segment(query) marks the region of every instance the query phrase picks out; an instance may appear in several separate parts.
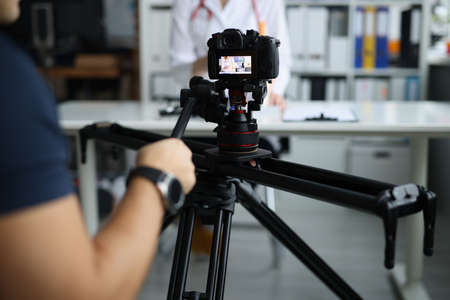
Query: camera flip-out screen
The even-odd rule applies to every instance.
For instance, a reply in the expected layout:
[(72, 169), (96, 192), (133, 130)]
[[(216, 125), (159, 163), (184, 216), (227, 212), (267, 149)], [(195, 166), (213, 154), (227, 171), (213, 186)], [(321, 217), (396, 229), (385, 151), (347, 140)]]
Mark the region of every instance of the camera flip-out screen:
[(220, 69), (219, 74), (228, 74), (232, 75), (247, 74), (252, 74), (252, 61), (251, 56), (220, 56), (219, 61), (219, 65)]

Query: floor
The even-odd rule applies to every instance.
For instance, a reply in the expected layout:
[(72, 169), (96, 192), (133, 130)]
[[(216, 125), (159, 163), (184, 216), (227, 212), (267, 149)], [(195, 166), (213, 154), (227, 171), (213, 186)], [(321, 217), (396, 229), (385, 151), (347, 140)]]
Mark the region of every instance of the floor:
[[(277, 213), (333, 268), (365, 299), (381, 299), (385, 300), (396, 299), (395, 293), (390, 283), (388, 272), (383, 266), (384, 238), (382, 223), (380, 219), (363, 213), (286, 193), (277, 191)], [(253, 299), (257, 300), (286, 299), (332, 299), (336, 298), (312, 273), (284, 249), (281, 265), (278, 269), (271, 267), (272, 255), (268, 232), (258, 225), (242, 207), (238, 207), (235, 214), (232, 232), (225, 295), (225, 299)], [(425, 258), (424, 271), (425, 284), (432, 299), (450, 299), (450, 236), (448, 232), (450, 222), (449, 211), (446, 216), (438, 217), (434, 257)], [(175, 240), (176, 228), (171, 228), (166, 234), (163, 245), (166, 249), (159, 254), (154, 262), (138, 299), (165, 299), (169, 280), (172, 257), (163, 252), (169, 252)], [(199, 290), (203, 291), (208, 263), (207, 258), (194, 255), (191, 260), (187, 290)], [(397, 253), (397, 262), (402, 260), (404, 247), (402, 236), (404, 232), (404, 224), (400, 221), (398, 230)], [(255, 229), (248, 229), (248, 224), (255, 224)]]

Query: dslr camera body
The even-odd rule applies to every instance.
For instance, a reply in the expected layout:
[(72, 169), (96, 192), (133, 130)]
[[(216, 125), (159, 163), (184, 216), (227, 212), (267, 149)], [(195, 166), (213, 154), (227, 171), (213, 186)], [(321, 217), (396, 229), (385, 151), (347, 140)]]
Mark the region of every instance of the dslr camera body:
[[(200, 77), (193, 77), (190, 82), (190, 89), (182, 90), (181, 99), (181, 106), (184, 107), (184, 99), (194, 98), (199, 99), (199, 104), (195, 106), (194, 112), (203, 117), (207, 121), (219, 124), (216, 129), (219, 153), (222, 158), (224, 153), (230, 154), (233, 159), (238, 155), (254, 154), (263, 150), (258, 149), (259, 143), (259, 134), (257, 122), (252, 116), (252, 111), (259, 111), (267, 92), (267, 83), (278, 76), (279, 70), (279, 52), (280, 40), (267, 36), (261, 36), (255, 30), (248, 30), (245, 35), (239, 29), (227, 29), (222, 32), (213, 34), (208, 41), (208, 69), (209, 77), (215, 81), (211, 82)], [(252, 100), (246, 99), (250, 92)]]
[(251, 79), (268, 81), (277, 77), (279, 72), (279, 55), (278, 48), (281, 42), (275, 38), (267, 36), (260, 36), (258, 32), (253, 30), (247, 30), (246, 35), (237, 29), (227, 29), (222, 32), (213, 34), (208, 41), (208, 71), (210, 79), (227, 79), (234, 80)]

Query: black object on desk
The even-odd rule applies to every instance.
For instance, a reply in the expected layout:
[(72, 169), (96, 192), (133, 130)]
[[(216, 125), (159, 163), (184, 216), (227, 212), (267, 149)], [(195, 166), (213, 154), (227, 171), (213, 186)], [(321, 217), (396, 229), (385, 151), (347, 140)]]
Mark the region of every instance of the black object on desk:
[(334, 117), (329, 117), (325, 115), (323, 114), (325, 113), (320, 113), (320, 116), (316, 117), (311, 117), (305, 118), (305, 121), (338, 121), (338, 118)]
[(283, 121), (288, 122), (318, 121), (349, 122), (356, 122), (359, 120), (356, 113), (351, 108), (345, 107), (338, 107), (323, 105), (307, 105), (303, 106), (298, 106), (290, 107), (284, 111), (283, 116)]

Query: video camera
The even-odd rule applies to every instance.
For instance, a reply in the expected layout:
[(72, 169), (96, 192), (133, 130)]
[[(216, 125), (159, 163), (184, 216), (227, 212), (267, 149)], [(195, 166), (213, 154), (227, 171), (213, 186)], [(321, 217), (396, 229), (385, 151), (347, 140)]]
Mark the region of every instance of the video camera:
[(210, 79), (244, 79), (246, 78), (260, 80), (270, 80), (276, 78), (279, 72), (279, 57), (278, 48), (280, 45), (280, 41), (274, 38), (267, 36), (260, 36), (258, 32), (253, 30), (247, 30), (246, 35), (237, 29), (227, 29), (221, 33), (215, 33), (208, 41), (208, 70)]
[[(257, 122), (252, 116), (252, 111), (259, 111), (267, 92), (267, 83), (279, 75), (279, 56), (278, 49), (280, 45), (280, 41), (272, 37), (266, 36), (261, 36), (255, 30), (247, 30), (246, 35), (237, 29), (227, 29), (223, 32), (213, 34), (208, 41), (208, 70), (210, 79), (219, 79), (213, 82), (197, 77), (193, 77), (190, 82), (190, 89), (181, 90), (181, 105), (184, 109), (186, 101), (194, 98), (199, 101), (191, 110), (202, 117), (207, 121), (217, 123), (218, 127), (216, 128), (219, 152), (233, 154), (232, 156), (260, 153), (264, 150), (258, 150), (259, 142), (259, 134)], [(248, 102), (247, 93), (251, 93), (252, 99)]]

